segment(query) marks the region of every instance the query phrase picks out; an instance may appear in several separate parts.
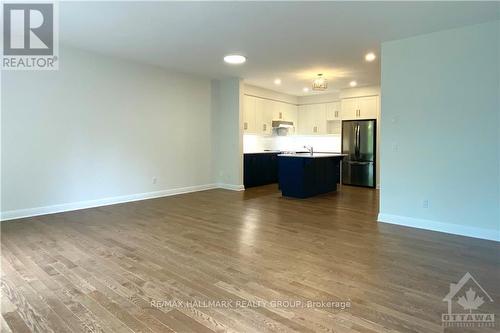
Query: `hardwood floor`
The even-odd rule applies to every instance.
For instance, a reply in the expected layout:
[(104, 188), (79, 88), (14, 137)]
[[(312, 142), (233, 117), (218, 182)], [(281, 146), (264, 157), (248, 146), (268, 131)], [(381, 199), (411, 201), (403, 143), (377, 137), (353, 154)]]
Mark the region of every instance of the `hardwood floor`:
[[(482, 312), (493, 312), (500, 317), (500, 264), (499, 243), (377, 223), (378, 191), (345, 186), (337, 193), (302, 200), (282, 198), (274, 184), (241, 192), (214, 190), (1, 223), (2, 295), (1, 332), (14, 332), (261, 332), (442, 332), (441, 314), (448, 310), (444, 298), (451, 282), (455, 283), (468, 271), (474, 276), (494, 300), (481, 306)], [(500, 326), (497, 321), (496, 328), (482, 328), (478, 332), (495, 332)], [(340, 303), (315, 303), (313, 308), (308, 301), (332, 301)], [(447, 328), (447, 332), (468, 332), (463, 328), (453, 329)]]

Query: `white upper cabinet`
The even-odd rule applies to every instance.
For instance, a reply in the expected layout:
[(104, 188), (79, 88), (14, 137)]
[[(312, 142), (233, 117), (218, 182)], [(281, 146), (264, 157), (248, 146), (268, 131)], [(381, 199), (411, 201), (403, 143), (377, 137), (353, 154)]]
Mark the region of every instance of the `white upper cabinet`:
[(341, 102), (342, 119), (345, 120), (368, 119), (376, 119), (378, 112), (378, 96), (370, 96), (366, 97), (362, 97), (343, 99)]
[(326, 120), (329, 121), (340, 120), (342, 119), (341, 112), (340, 102), (332, 102), (326, 104)]
[(358, 98), (358, 102), (359, 116), (360, 119), (375, 119), (377, 118), (378, 110), (378, 96), (370, 96), (366, 97), (362, 97)]
[(286, 104), (284, 103), (272, 101), (270, 101), (272, 104), (272, 119), (275, 120), (284, 120), (285, 116), (284, 114), (285, 112), (285, 108)]
[(316, 135), (326, 134), (326, 104), (312, 104), (311, 106), (310, 104), (311, 110), (311, 115), (313, 119), (313, 124), (312, 133)]
[(348, 99), (343, 99), (341, 102), (341, 114), (342, 120), (350, 120), (357, 119), (358, 110), (358, 106), (357, 99), (355, 98), (350, 98)]
[(298, 106), (298, 123), (297, 130), (298, 134), (306, 135), (311, 134), (312, 134), (312, 116), (310, 116), (309, 107), (308, 105), (300, 105), (302, 106)]
[(260, 98), (256, 98), (256, 134), (269, 135), (272, 133), (273, 103), (272, 101)]
[(245, 95), (243, 99), (243, 129), (244, 133), (256, 133), (256, 102), (257, 98)]
[(297, 113), (298, 113), (297, 106), (295, 105), (289, 104), (285, 104), (284, 113), (284, 120), (293, 122), (295, 127), (297, 127), (298, 118)]
[(289, 134), (312, 135), (339, 135), (341, 132), (341, 121), (346, 120), (369, 119), (377, 119), (378, 115), (379, 101), (379, 96), (374, 96), (347, 98), (337, 102), (321, 103), (296, 106), (292, 104), (256, 97), (249, 96), (245, 95), (243, 109), (243, 130), (245, 134), (272, 135), (272, 120), (292, 121), (295, 127), (289, 130)]
[[(268, 135), (272, 134), (272, 121), (292, 121), (296, 127), (297, 125), (297, 106), (290, 104), (262, 98), (255, 98), (256, 100), (255, 104), (256, 122), (256, 133), (259, 134)], [(295, 129), (290, 129), (289, 133), (293, 134)]]
[[(298, 117), (297, 106), (292, 104), (270, 100), (268, 99), (250, 96), (245, 95), (243, 101), (243, 130), (245, 134), (272, 135), (272, 121), (277, 120), (292, 121), (296, 129), (298, 123)], [(295, 129), (290, 129), (289, 133), (293, 134)]]
[(270, 101), (273, 105), (272, 110), (272, 119), (274, 120), (293, 121), (295, 122), (297, 117), (297, 106), (287, 103), (284, 102)]
[(323, 135), (327, 133), (326, 110), (326, 104), (312, 104), (310, 105), (302, 105), (298, 107), (298, 134), (305, 135)]

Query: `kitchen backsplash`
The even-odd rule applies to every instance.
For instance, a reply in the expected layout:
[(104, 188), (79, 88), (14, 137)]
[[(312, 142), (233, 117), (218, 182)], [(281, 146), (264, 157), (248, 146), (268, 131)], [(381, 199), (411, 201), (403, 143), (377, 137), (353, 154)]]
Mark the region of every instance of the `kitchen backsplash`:
[(299, 151), (304, 149), (304, 145), (313, 146), (315, 151), (336, 152), (341, 152), (341, 136), (297, 136), (293, 135), (289, 136), (262, 136), (245, 134), (243, 137), (243, 147), (245, 153), (257, 152), (265, 150)]

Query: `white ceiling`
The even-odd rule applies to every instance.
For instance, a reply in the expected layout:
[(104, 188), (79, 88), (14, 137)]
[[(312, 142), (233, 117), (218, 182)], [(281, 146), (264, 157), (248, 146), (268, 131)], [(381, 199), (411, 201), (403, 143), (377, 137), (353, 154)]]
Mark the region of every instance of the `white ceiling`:
[[(310, 85), (316, 73), (323, 73), (329, 80), (329, 92), (348, 87), (349, 81), (356, 80), (360, 86), (380, 84), (380, 57), (372, 63), (364, 62), (364, 53), (374, 51), (378, 56), (381, 42), (497, 19), (500, 17), (500, 2), (494, 2), (266, 2), (61, 2), (60, 7), (60, 38), (62, 42), (81, 48), (161, 66), (177, 71), (217, 78), (233, 76), (244, 78), (247, 83), (295, 95), (304, 95), (302, 88)], [(240, 66), (229, 66), (222, 62), (223, 55), (237, 52), (248, 57), (247, 63)], [(273, 80), (278, 77), (282, 79), (282, 86), (274, 85)]]

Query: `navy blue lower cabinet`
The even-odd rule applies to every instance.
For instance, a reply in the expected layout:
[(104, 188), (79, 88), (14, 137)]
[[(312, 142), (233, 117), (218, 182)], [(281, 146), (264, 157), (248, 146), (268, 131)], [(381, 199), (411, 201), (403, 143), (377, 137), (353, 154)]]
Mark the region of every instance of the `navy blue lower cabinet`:
[(277, 157), (278, 153), (261, 153), (247, 154), (244, 154), (244, 184), (245, 188), (275, 183), (278, 183), (278, 161)]
[(342, 157), (340, 156), (318, 157), (286, 156), (278, 156), (278, 165), (279, 185), (283, 196), (301, 198), (305, 198), (324, 193), (336, 191), (338, 183), (340, 179), (340, 165)]

